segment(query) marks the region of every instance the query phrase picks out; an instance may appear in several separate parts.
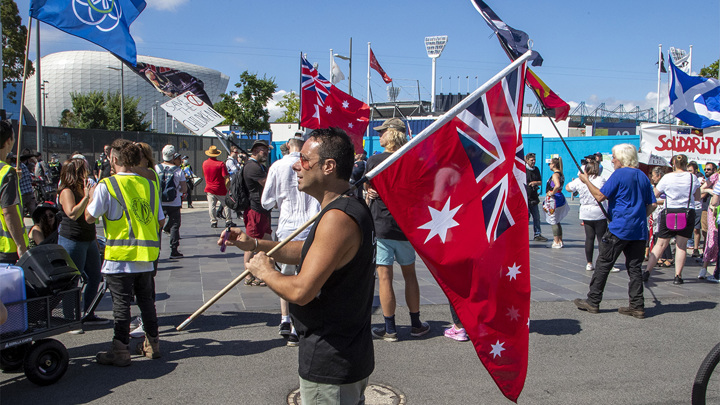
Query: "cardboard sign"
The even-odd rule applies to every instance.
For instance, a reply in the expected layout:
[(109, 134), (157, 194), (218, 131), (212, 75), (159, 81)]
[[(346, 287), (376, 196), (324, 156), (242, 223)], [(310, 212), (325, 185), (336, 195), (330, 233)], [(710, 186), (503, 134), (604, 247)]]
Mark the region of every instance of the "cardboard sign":
[(188, 91), (160, 106), (184, 126), (197, 135), (201, 135), (210, 130), (226, 119), (192, 92)]

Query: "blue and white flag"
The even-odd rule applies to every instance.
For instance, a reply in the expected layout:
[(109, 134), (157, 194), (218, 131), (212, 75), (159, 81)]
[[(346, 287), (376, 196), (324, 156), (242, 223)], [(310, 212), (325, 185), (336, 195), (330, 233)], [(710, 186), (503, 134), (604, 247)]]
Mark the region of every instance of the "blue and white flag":
[(137, 53), (135, 43), (129, 31), (129, 26), (145, 8), (146, 4), (145, 0), (32, 0), (30, 8), (30, 16), (55, 27), (67, 33), (90, 41), (106, 49), (136, 67)]
[(720, 80), (688, 75), (676, 66), (671, 57), (670, 62), (672, 74), (672, 83), (669, 96), (671, 113), (679, 119), (696, 128), (704, 128), (720, 124)]

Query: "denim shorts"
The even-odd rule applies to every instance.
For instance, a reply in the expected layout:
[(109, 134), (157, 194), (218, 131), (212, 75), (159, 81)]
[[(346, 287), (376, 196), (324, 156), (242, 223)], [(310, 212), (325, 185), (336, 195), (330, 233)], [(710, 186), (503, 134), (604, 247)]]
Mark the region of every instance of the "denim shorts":
[(402, 241), (387, 239), (377, 239), (377, 245), (376, 264), (378, 265), (391, 266), (395, 260), (402, 266), (409, 265), (415, 262), (415, 252), (409, 241)]

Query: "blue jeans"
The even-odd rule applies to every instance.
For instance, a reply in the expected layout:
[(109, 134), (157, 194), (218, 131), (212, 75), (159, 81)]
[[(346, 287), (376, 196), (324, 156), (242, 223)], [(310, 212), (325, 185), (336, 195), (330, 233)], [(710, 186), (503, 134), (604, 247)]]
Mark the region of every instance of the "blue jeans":
[(83, 296), (83, 310), (87, 311), (97, 293), (102, 278), (101, 271), (101, 260), (97, 243), (97, 240), (82, 242), (68, 239), (62, 236), (58, 236), (58, 244), (66, 250), (82, 275), (86, 283), (85, 290)]
[(541, 235), (541, 222), (539, 210), (539, 204), (529, 203), (529, 213), (532, 218), (533, 224), (534, 236)]

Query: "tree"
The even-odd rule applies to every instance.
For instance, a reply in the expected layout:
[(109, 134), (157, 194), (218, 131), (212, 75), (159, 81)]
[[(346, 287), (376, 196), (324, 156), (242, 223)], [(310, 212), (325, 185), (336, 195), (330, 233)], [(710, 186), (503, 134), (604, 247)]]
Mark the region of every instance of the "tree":
[(256, 74), (252, 74), (245, 70), (240, 76), (240, 81), (234, 85), (241, 91), (231, 91), (227, 94), (221, 95), (222, 100), (214, 105), (215, 109), (227, 119), (222, 124), (236, 124), (240, 126), (245, 134), (252, 136), (260, 132), (270, 130), (269, 117), (269, 112), (266, 107), (268, 102), (278, 87), (273, 78), (258, 78)]
[[(120, 93), (91, 92), (84, 94), (71, 92), (72, 111), (64, 109), (60, 121), (60, 127), (88, 129), (120, 130)], [(137, 110), (139, 99), (131, 97), (125, 97), (124, 103), (125, 119), (125, 131), (148, 131), (151, 124), (144, 120), (146, 114)]]
[[(23, 65), (25, 57), (27, 32), (27, 28), (22, 25), (22, 21), (15, 1), (11, 0), (2, 0), (0, 4), (0, 19), (2, 26), (2, 47), (3, 79), (4, 81), (15, 80), (23, 80)], [(34, 68), (32, 62), (28, 60), (28, 68), (25, 76), (28, 77), (34, 73)], [(14, 104), (18, 102), (15, 100), (16, 92), (9, 92), (9, 97)]]
[(285, 94), (280, 102), (277, 103), (278, 106), (285, 109), (282, 116), (276, 122), (285, 122), (292, 123), (299, 122), (300, 116), (300, 103), (299, 96), (293, 90), (292, 92)]
[(718, 68), (720, 60), (713, 62), (710, 66), (704, 67), (702, 68), (700, 72), (700, 76), (717, 79), (718, 77)]

